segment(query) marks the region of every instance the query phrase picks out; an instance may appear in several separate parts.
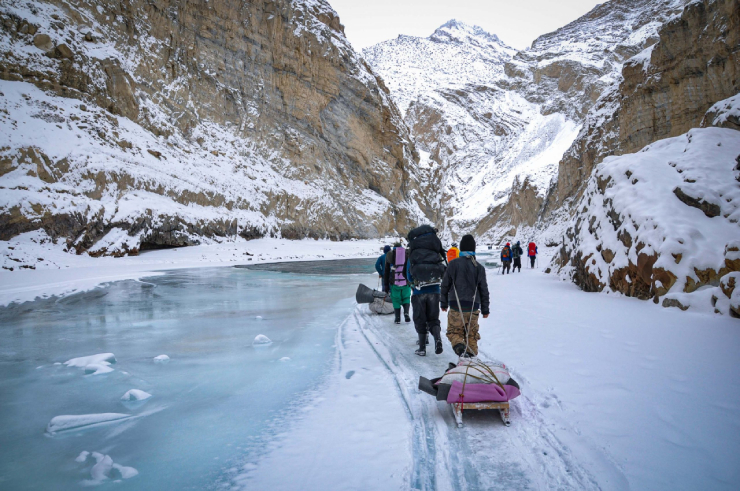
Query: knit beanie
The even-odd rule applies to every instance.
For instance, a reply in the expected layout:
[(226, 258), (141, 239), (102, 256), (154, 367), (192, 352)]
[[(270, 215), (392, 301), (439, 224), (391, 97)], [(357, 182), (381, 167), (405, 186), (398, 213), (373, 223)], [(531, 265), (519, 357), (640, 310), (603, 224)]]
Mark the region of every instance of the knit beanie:
[(390, 245), (385, 245), (383, 249), (384, 253), (388, 253), (391, 249)]
[(460, 242), (460, 252), (475, 252), (476, 246), (475, 240), (473, 236), (468, 234), (468, 235), (463, 236)]

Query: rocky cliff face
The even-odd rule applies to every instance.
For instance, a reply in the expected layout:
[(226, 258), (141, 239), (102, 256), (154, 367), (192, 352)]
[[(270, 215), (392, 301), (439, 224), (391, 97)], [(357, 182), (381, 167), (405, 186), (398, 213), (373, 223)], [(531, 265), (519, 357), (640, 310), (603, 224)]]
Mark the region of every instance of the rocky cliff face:
[(98, 254), (134, 252), (141, 246), (180, 245), (237, 234), (249, 238), (273, 233), (288, 237), (369, 237), (409, 228), (422, 217), (421, 208), (427, 206), (418, 192), (415, 164), (418, 157), (402, 120), (384, 85), (348, 44), (336, 13), (323, 0), (281, 1), (135, 1), (114, 3), (6, 1), (0, 5), (0, 63), (2, 123), (0, 229), (4, 238), (42, 227), (51, 235), (65, 237), (76, 250)]
[(738, 50), (740, 31), (740, 4), (735, 0), (693, 1), (662, 25), (653, 44), (625, 62), (618, 80), (600, 98), (587, 116), (584, 129), (559, 164), (557, 182), (547, 212), (578, 200), (594, 167), (607, 156), (634, 152), (656, 140), (685, 133), (688, 129), (700, 126), (703, 117), (708, 108), (718, 101), (729, 97), (740, 91)]
[[(690, 2), (680, 16), (662, 26), (657, 43), (625, 63), (620, 88), (599, 102), (601, 124), (594, 118), (561, 163), (558, 187), (586, 192), (574, 207), (578, 213), (566, 234), (565, 243), (555, 265), (586, 291), (600, 291), (606, 288), (667, 306), (704, 309), (711, 305), (715, 312), (740, 315), (740, 307), (734, 285), (739, 270), (737, 190), (740, 152), (737, 120), (740, 113), (740, 58), (740, 2), (728, 0)], [(699, 131), (698, 127), (720, 126), (727, 130)], [(592, 178), (579, 182), (580, 177), (594, 169)], [(615, 154), (624, 156), (604, 158)]]
[(653, 141), (682, 134), (699, 126), (707, 109), (715, 103), (740, 92), (740, 3), (736, 0), (705, 0), (688, 4), (682, 14), (664, 25), (660, 30), (658, 43), (624, 65), (623, 81), (620, 87), (621, 102), (619, 114), (619, 150), (624, 153), (635, 152)]

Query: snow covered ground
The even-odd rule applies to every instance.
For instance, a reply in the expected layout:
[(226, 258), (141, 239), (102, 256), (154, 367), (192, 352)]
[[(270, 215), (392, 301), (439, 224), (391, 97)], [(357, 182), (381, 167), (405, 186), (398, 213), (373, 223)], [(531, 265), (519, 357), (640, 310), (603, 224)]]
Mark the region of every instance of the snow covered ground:
[(413, 356), (415, 335), (410, 325), (394, 326), (390, 318), (371, 316), (360, 306), (351, 324), (360, 325), (363, 336), (396, 380), (412, 418), (414, 459), (409, 484), (414, 489), (643, 489), (660, 490), (737, 489), (740, 479), (736, 458), (740, 453), (740, 426), (735, 415), (740, 408), (740, 385), (734, 375), (740, 362), (740, 334), (736, 321), (704, 315), (683, 313), (625, 297), (581, 292), (573, 285), (535, 270), (524, 269), (521, 274), (500, 276), (493, 269), (488, 272), (493, 305), (491, 318), (482, 321), (481, 357), (502, 360), (513, 369), (514, 378), (522, 385), (523, 395), (513, 405), (511, 428), (504, 427), (497, 413), (465, 414), (466, 428), (456, 429), (448, 406), (417, 390), (418, 376), (439, 376), (453, 357), (447, 341), (444, 355)]

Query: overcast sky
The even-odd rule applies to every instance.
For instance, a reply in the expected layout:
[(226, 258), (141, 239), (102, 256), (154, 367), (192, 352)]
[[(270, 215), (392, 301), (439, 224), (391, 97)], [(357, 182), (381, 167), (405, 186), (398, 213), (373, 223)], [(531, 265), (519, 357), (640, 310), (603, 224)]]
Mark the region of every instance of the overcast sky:
[(438, 27), (453, 18), (469, 24), (477, 25), (498, 36), (503, 42), (517, 49), (526, 48), (538, 36), (555, 30), (578, 18), (603, 1), (585, 0), (369, 0), (327, 0), (339, 14), (348, 38), (357, 51), (374, 44), (396, 37), (400, 34), (427, 37)]

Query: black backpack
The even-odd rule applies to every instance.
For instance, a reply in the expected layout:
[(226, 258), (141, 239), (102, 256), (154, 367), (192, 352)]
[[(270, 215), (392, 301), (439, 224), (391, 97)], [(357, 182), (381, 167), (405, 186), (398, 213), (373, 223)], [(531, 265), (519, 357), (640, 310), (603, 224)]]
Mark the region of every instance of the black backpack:
[(444, 256), (445, 252), (441, 242), (436, 233), (436, 229), (428, 225), (423, 225), (414, 229), (408, 233), (408, 239), (409, 243), (407, 248), (411, 275), (413, 280), (413, 286), (418, 289), (422, 287), (441, 284), (446, 268)]

